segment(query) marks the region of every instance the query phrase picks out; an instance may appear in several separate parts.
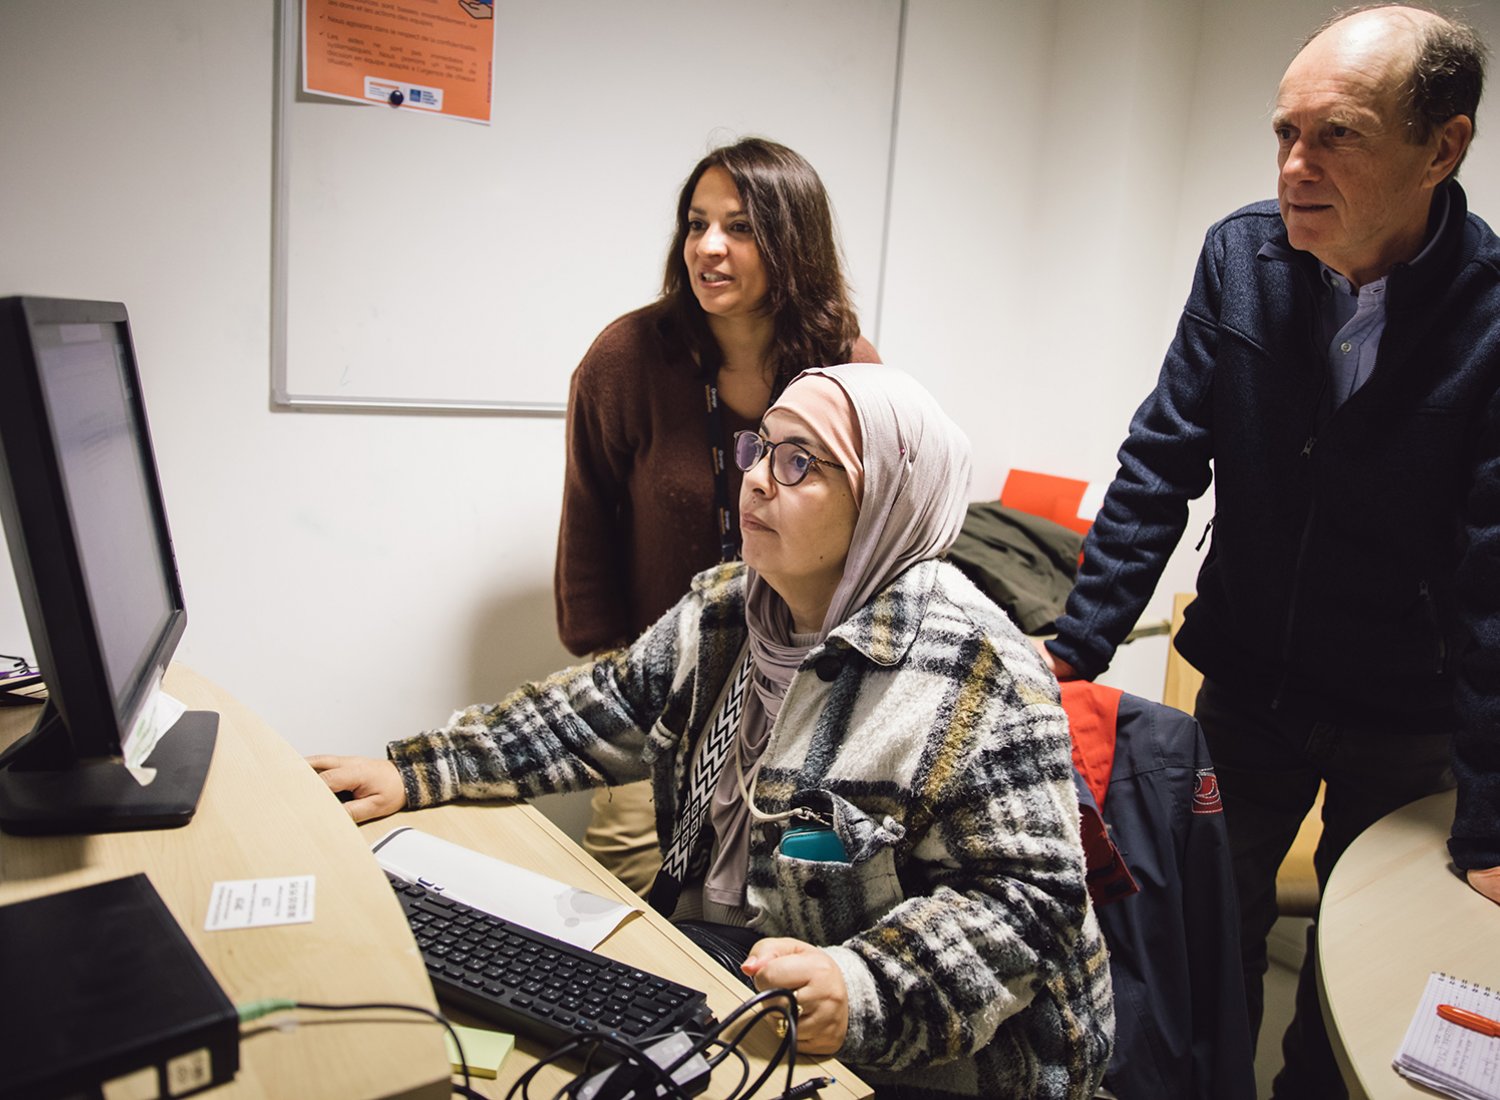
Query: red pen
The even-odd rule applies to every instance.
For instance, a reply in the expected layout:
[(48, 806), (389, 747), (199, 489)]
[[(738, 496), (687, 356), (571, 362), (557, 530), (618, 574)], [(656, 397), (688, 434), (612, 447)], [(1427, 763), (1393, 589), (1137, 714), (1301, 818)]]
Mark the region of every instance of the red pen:
[(1485, 1016), (1446, 1004), (1439, 1004), (1436, 1013), (1443, 1019), (1490, 1037), (1500, 1038), (1500, 1023)]

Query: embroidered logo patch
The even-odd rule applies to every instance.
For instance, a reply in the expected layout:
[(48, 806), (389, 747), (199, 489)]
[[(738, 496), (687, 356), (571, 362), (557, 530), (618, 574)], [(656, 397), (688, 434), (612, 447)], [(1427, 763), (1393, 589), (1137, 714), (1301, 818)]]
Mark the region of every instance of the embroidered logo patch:
[(1197, 814), (1206, 814), (1223, 813), (1223, 808), (1216, 776), (1212, 767), (1195, 771), (1196, 782), (1192, 803), (1192, 813)]

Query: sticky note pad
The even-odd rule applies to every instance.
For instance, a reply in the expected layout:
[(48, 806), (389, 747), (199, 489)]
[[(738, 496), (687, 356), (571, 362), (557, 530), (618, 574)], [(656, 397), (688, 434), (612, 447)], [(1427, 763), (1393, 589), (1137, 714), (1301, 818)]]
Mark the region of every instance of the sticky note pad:
[[(453, 1026), (459, 1037), (470, 1075), (483, 1078), (495, 1078), (501, 1065), (514, 1046), (515, 1039), (512, 1034), (454, 1024)], [(461, 1072), (463, 1067), (451, 1036), (445, 1032), (445, 1041), (451, 1066), (455, 1073)]]

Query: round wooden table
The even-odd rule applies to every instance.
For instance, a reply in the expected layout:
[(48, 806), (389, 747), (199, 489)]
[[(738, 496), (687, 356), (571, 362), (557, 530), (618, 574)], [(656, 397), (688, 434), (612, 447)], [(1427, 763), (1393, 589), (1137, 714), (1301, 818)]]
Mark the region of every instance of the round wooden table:
[(1418, 800), (1386, 816), (1359, 836), (1336, 863), (1322, 900), (1317, 933), (1319, 990), (1330, 1039), (1353, 1098), (1413, 1100), (1434, 1095), (1402, 1078), (1391, 1065), (1433, 970), (1493, 986), (1500, 985), (1500, 907), (1473, 890), (1453, 871), (1446, 845), (1453, 818), (1456, 794), (1450, 791)]

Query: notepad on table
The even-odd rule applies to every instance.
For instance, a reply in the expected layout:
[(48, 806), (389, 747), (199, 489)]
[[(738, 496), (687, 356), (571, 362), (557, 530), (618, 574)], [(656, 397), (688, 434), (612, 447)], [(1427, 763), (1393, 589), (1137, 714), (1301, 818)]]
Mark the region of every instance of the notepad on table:
[(1500, 1039), (1442, 1019), (1436, 1011), (1439, 1004), (1447, 1004), (1494, 1019), (1500, 1019), (1500, 995), (1491, 988), (1437, 972), (1430, 974), (1423, 995), (1394, 1062), (1396, 1070), (1413, 1081), (1460, 1100), (1500, 1100)]

